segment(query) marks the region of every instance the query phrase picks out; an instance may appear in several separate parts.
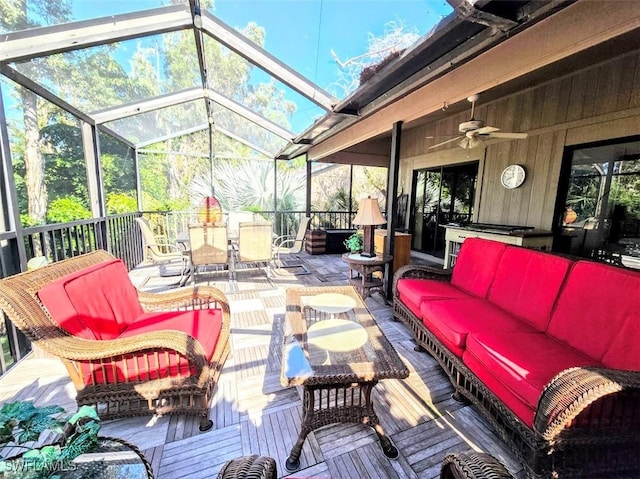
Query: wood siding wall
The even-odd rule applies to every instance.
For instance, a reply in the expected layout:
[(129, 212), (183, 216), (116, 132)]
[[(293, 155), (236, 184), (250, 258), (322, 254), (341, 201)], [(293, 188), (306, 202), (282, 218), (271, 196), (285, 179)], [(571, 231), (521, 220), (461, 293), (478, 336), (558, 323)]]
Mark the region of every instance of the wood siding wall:
[[(527, 225), (551, 230), (563, 153), (566, 146), (623, 137), (640, 134), (640, 51), (636, 51), (606, 62), (525, 90), (485, 105), (481, 95), (474, 116), (504, 131), (527, 132), (530, 136), (526, 140), (505, 141), (466, 151), (454, 144), (430, 151), (428, 147), (451, 137), (458, 129), (458, 124), (469, 119), (470, 109), (442, 120), (403, 131), (401, 158), (401, 185), (405, 193), (410, 191), (413, 170), (433, 166), (445, 165), (475, 160), (480, 162), (474, 221), (494, 223)], [(515, 190), (505, 190), (500, 183), (500, 174), (508, 164), (522, 164), (528, 173), (525, 183)]]

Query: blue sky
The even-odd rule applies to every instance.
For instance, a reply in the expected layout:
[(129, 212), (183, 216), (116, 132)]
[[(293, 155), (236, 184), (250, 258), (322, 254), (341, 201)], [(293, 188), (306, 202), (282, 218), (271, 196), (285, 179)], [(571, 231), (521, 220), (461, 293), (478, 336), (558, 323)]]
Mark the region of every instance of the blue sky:
[(368, 33), (380, 38), (384, 33), (388, 21), (401, 21), (407, 30), (423, 35), (443, 16), (452, 10), (445, 0), (216, 0), (213, 13), (232, 27), (242, 27), (252, 20), (266, 29), (265, 49), (323, 88), (335, 81), (338, 67), (330, 55), (332, 49), (342, 61), (361, 54), (368, 48)]
[[(382, 37), (389, 22), (402, 24), (404, 30), (419, 35), (425, 34), (445, 16), (451, 12), (451, 8), (445, 0), (215, 0), (212, 13), (227, 25), (240, 29), (252, 21), (265, 29), (265, 49), (273, 55), (322, 88), (341, 99), (345, 96), (343, 89), (335, 86), (340, 76), (340, 68), (332, 56), (332, 50), (342, 62), (363, 54), (369, 46), (369, 36)], [(167, 4), (169, 0), (70, 0), (75, 21), (126, 13), (158, 7)], [(293, 131), (299, 132), (324, 113), (322, 109), (284, 87), (288, 99), (298, 104), (297, 111), (291, 119)], [(125, 47), (115, 55), (126, 70), (129, 66), (129, 53), (133, 52), (132, 48)], [(251, 81), (268, 81), (267, 76), (254, 69)], [(148, 47), (157, 44), (150, 38)], [(135, 40), (144, 44), (145, 40)]]
[[(331, 55), (331, 49), (343, 60), (359, 55), (367, 50), (369, 33), (380, 38), (384, 33), (388, 21), (402, 22), (406, 30), (424, 34), (443, 17), (452, 11), (446, 0), (215, 0), (213, 12), (219, 19), (235, 28), (241, 28), (253, 21), (266, 30), (265, 49), (325, 90), (338, 77), (338, 67)], [(163, 0), (71, 0), (75, 18), (79, 20), (158, 7), (164, 4)]]

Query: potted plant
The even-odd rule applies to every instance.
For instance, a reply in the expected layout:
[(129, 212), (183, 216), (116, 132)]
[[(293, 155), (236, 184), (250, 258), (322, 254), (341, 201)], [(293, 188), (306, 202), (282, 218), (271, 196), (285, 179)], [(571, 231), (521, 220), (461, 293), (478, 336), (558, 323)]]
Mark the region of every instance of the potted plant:
[(352, 253), (358, 253), (362, 251), (363, 247), (363, 243), (364, 237), (362, 233), (358, 233), (356, 232), (347, 238), (344, 242), (345, 247)]
[[(4, 404), (0, 410), (0, 449), (8, 445), (13, 453), (17, 450), (18, 454), (5, 458), (0, 455), (0, 475), (5, 478), (37, 479), (55, 477), (55, 472), (68, 468), (72, 460), (84, 453), (94, 450), (98, 444), (99, 418), (94, 407), (84, 406), (68, 418), (61, 414), (65, 412), (60, 406), (35, 407), (32, 401), (18, 401)], [(41, 445), (38, 439), (52, 433), (57, 435), (53, 443)]]

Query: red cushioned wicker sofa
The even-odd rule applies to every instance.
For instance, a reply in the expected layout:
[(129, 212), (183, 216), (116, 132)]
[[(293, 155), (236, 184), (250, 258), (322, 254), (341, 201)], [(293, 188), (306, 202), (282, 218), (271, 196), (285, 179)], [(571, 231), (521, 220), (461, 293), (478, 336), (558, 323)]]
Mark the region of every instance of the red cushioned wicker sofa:
[(465, 239), (453, 272), (411, 265), (400, 268), (394, 277), (394, 317), (406, 323), (413, 332), (418, 345), (433, 355), (448, 375), (455, 388), (457, 398), (470, 400), (491, 423), (520, 459), (529, 477), (640, 477), (640, 272), (585, 260), (577, 260), (478, 238)]
[(0, 306), (15, 325), (42, 349), (62, 359), (76, 388), (78, 405), (95, 405), (103, 419), (151, 414), (189, 414), (200, 418), (200, 430), (208, 430), (213, 425), (208, 416), (213, 390), (223, 364), (229, 353), (229, 305), (224, 293), (212, 287), (185, 288), (163, 293), (145, 293), (135, 288), (122, 261), (103, 251), (96, 251), (3, 279), (0, 283)]

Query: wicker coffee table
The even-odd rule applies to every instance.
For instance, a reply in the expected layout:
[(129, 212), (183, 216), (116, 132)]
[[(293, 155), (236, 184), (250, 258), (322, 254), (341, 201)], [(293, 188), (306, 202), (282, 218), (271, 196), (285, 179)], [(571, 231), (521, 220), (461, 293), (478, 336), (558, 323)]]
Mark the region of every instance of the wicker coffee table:
[(288, 289), (286, 296), (286, 314), (284, 334), (281, 381), (284, 386), (303, 386), (304, 390), (302, 424), (298, 439), (294, 445), (286, 462), (286, 470), (293, 471), (300, 467), (300, 456), (305, 439), (310, 432), (325, 425), (340, 422), (365, 424), (374, 428), (386, 457), (398, 457), (398, 451), (385, 434), (374, 410), (371, 394), (374, 387), (380, 379), (393, 378), (407, 378), (409, 371), (378, 326), (357, 292), (352, 286)]

